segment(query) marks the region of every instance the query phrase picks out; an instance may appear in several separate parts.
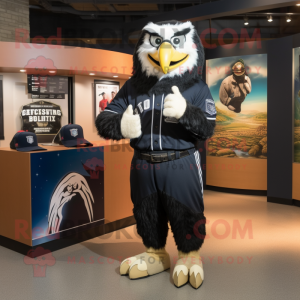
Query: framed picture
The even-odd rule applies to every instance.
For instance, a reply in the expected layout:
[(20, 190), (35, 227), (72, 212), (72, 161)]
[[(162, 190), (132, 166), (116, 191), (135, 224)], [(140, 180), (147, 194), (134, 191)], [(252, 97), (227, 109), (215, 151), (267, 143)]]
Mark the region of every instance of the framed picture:
[(58, 133), (61, 127), (61, 121), (63, 114), (61, 106), (51, 102), (43, 100), (38, 100), (40, 101), (31, 102), (27, 104), (22, 106), (20, 117), (21, 117), (22, 130), (32, 132), (36, 134), (37, 136), (42, 135), (52, 135), (51, 139)]
[(294, 59), (293, 73), (294, 83), (294, 162), (296, 163), (300, 163), (300, 47), (298, 47), (293, 49)]
[(1, 75), (0, 78), (0, 140), (4, 140), (4, 124), (3, 107), (3, 79)]
[(99, 80), (94, 80), (94, 99), (95, 114), (95, 118), (97, 117), (99, 113), (101, 113), (114, 98), (115, 96), (118, 92), (120, 88), (120, 86), (119, 82), (115, 81)]
[(206, 61), (207, 67), (211, 70), (206, 76), (206, 81), (215, 102), (217, 113), (215, 132), (213, 137), (209, 139), (207, 155), (212, 156), (248, 159), (246, 158), (267, 159), (267, 54), (256, 54), (252, 55), (235, 56), (211, 59)]

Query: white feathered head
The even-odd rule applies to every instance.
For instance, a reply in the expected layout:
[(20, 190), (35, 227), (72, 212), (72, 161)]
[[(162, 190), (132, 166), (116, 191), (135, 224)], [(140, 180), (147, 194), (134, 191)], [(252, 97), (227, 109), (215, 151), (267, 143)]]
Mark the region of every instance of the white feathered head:
[(196, 79), (201, 78), (202, 70), (204, 62), (204, 52), (202, 44), (192, 23), (188, 22), (167, 22), (160, 24), (149, 23), (143, 28), (142, 33), (136, 46), (133, 58), (134, 71), (132, 78), (135, 85), (144, 92), (159, 81), (164, 82), (165, 89), (172, 85), (186, 85)]

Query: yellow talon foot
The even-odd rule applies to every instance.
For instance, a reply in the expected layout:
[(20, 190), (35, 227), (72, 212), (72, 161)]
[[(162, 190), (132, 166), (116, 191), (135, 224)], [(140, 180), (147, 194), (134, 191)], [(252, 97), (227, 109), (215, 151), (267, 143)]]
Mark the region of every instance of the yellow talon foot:
[(169, 255), (164, 248), (160, 249), (147, 248), (147, 251), (141, 254), (126, 259), (121, 263), (120, 268), (120, 275), (127, 275), (128, 273), (130, 279), (136, 279), (160, 273), (169, 268), (170, 268), (170, 259)]
[(196, 264), (192, 265), (192, 266), (189, 271), (189, 281), (193, 288), (197, 289), (202, 285), (204, 278), (204, 273), (202, 263), (200, 265)]
[(129, 278), (132, 279), (136, 279), (145, 277), (149, 276), (147, 270), (139, 270), (138, 265), (135, 265), (131, 267), (129, 271)]
[(123, 261), (122, 262), (120, 266), (120, 275), (127, 275), (129, 274), (129, 270), (132, 263), (133, 264), (137, 259), (134, 257), (130, 257), (132, 258), (128, 258)]
[(188, 281), (188, 274), (185, 275), (183, 271), (180, 271), (179, 274), (176, 272), (173, 277), (173, 280), (176, 287), (181, 287), (187, 283)]
[(173, 279), (175, 286), (180, 287), (184, 285), (189, 281), (193, 288), (198, 289), (202, 285), (204, 278), (204, 274), (203, 267), (200, 255), (197, 251), (193, 251), (188, 253), (183, 253), (179, 251), (179, 258), (175, 266), (173, 273)]
[(120, 275), (128, 275), (130, 266), (127, 262), (124, 262), (120, 267)]
[(192, 287), (196, 289), (198, 289), (201, 285), (203, 281), (202, 280), (200, 274), (197, 274), (196, 278), (194, 274), (192, 274), (189, 279), (189, 281)]

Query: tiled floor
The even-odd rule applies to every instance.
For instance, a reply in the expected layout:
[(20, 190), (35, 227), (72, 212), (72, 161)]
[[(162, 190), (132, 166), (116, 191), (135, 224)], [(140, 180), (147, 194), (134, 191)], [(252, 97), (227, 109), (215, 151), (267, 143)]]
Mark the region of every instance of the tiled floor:
[[(0, 299), (28, 300), (59, 299), (69, 300), (118, 299), (155, 299), (159, 300), (192, 299), (219, 300), (274, 299), (300, 299), (300, 208), (296, 207), (267, 203), (265, 197), (237, 195), (205, 191), (205, 212), (208, 222), (207, 229), (208, 237), (201, 251), (204, 263), (205, 281), (201, 288), (197, 290), (188, 285), (178, 289), (172, 283), (171, 276), (174, 265), (172, 261), (172, 269), (145, 279), (132, 281), (127, 277), (118, 276), (119, 260), (143, 252), (144, 248), (134, 226), (54, 252), (55, 265), (46, 267), (46, 277), (34, 276), (33, 265), (25, 265), (23, 256), (0, 246)], [(177, 253), (171, 232), (168, 237), (167, 248), (173, 260)]]

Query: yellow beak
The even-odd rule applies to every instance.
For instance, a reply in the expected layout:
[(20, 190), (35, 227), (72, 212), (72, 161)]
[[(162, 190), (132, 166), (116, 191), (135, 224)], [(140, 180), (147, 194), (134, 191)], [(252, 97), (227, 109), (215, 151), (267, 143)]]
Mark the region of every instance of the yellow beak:
[(164, 74), (168, 73), (169, 68), (173, 57), (174, 52), (174, 48), (173, 47), (170, 43), (166, 42), (162, 43), (159, 49), (159, 60), (162, 70)]
[(163, 42), (160, 46), (158, 50), (153, 54), (148, 54), (150, 62), (156, 66), (160, 66), (164, 74), (165, 74), (181, 65), (183, 63), (187, 60), (189, 55), (184, 53), (179, 52), (168, 42)]

